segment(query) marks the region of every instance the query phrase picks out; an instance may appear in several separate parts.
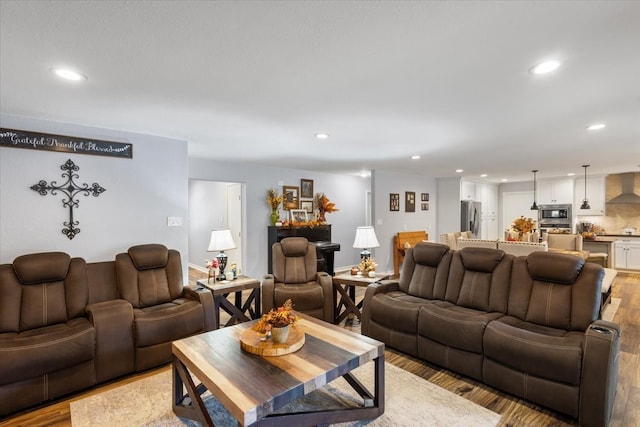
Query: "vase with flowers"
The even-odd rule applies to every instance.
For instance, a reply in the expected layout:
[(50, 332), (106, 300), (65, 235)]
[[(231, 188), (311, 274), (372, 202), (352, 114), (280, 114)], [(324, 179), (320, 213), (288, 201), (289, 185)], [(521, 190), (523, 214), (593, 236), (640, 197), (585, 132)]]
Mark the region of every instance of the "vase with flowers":
[(331, 202), (328, 198), (324, 193), (316, 193), (315, 200), (318, 212), (318, 222), (322, 223), (326, 222), (326, 213), (330, 213), (335, 212), (340, 210), (335, 207), (335, 203)]
[(524, 238), (536, 229), (535, 221), (531, 218), (527, 218), (523, 216), (521, 216), (513, 221), (511, 225), (511, 229), (518, 234), (518, 241), (529, 240)]
[(214, 258), (210, 260), (206, 260), (206, 265), (205, 265), (208, 270), (208, 283), (210, 283), (212, 278), (213, 278), (214, 284), (216, 279), (217, 270), (219, 266), (219, 262), (217, 258)]
[(283, 201), (283, 195), (279, 194), (275, 189), (267, 189), (267, 195), (266, 200), (271, 209), (270, 222), (272, 226), (275, 225), (279, 218), (279, 212), (278, 210), (280, 205)]
[(376, 265), (374, 260), (372, 257), (362, 258), (359, 265), (360, 271), (361, 271), (363, 276), (375, 277), (375, 273)]
[(261, 335), (268, 335), (270, 332), (273, 342), (278, 343), (286, 343), (291, 325), (293, 325), (297, 322), (298, 318), (296, 314), (293, 310), (293, 304), (291, 299), (287, 299), (282, 306), (275, 309), (271, 309), (268, 313), (263, 315), (261, 319), (251, 328)]

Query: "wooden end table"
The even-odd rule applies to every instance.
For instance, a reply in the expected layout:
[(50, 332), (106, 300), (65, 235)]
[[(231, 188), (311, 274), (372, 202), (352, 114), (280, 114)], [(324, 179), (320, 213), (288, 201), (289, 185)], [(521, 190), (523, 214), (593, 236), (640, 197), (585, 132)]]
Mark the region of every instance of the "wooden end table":
[(365, 287), (372, 283), (389, 278), (389, 274), (378, 273), (373, 277), (361, 275), (352, 275), (349, 272), (333, 276), (334, 300), (336, 303), (334, 313), (334, 323), (339, 324), (349, 316), (357, 317), (361, 321), (361, 312), (363, 300), (359, 301), (356, 305), (355, 287)]
[[(261, 286), (260, 281), (247, 276), (239, 276), (235, 279), (230, 281), (221, 281), (209, 283), (203, 279), (197, 281), (198, 285), (202, 286), (208, 289), (213, 293), (214, 303), (215, 317), (218, 327), (233, 325), (237, 323), (249, 321), (261, 317)], [(231, 316), (230, 320), (224, 325), (220, 325), (220, 308)], [(248, 297), (243, 304), (242, 297), (243, 290), (252, 290)], [(227, 298), (232, 292), (235, 298), (233, 303)]]
[[(176, 415), (199, 421), (206, 426), (213, 426), (213, 422), (201, 396), (207, 389), (231, 413), (241, 426), (313, 426), (375, 418), (384, 413), (385, 399), (384, 343), (297, 312), (301, 319), (297, 327), (302, 328), (306, 338), (304, 345), (296, 352), (280, 356), (260, 356), (242, 351), (239, 338), (254, 322), (243, 323), (178, 340), (172, 343), (173, 363), (173, 410)], [(341, 409), (312, 408), (299, 412), (273, 414), (279, 409), (291, 402), (319, 388), (342, 376), (364, 401), (360, 406)], [(368, 390), (351, 371), (373, 360), (374, 390)]]

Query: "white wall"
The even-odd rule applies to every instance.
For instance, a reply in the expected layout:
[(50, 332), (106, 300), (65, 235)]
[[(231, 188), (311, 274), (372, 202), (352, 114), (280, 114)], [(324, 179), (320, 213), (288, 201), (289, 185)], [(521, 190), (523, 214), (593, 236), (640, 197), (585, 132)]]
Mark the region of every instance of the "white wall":
[(439, 238), (440, 234), (455, 232), (460, 231), (461, 225), (461, 201), (460, 194), (461, 178), (445, 178), (437, 180), (438, 190), (438, 196), (437, 215), (438, 225), (437, 236), (434, 236), (434, 240), (439, 242)]
[[(2, 114), (0, 118), (0, 127), (133, 143), (133, 159), (107, 157), (0, 147), (0, 263), (10, 263), (16, 257), (23, 254), (46, 251), (61, 251), (84, 258), (89, 262), (114, 260), (116, 254), (127, 250), (130, 246), (148, 243), (160, 243), (183, 253), (183, 268), (186, 276), (188, 190), (187, 145), (184, 141), (112, 130), (95, 128)], [(69, 158), (79, 167), (77, 183), (97, 183), (107, 190), (98, 197), (78, 195), (79, 207), (74, 210), (74, 219), (78, 220), (81, 231), (72, 241), (60, 232), (69, 216), (67, 209), (62, 207), (63, 194), (42, 196), (29, 188), (41, 180), (63, 182), (61, 167)], [(183, 217), (183, 227), (167, 227), (168, 216)]]
[[(205, 180), (243, 183), (246, 190), (243, 195), (244, 220), (242, 233), (245, 237), (244, 260), (244, 273), (255, 278), (261, 278), (267, 271), (267, 227), (269, 223), (270, 209), (266, 203), (266, 191), (270, 188), (279, 188), (279, 181), (284, 185), (300, 186), (300, 179), (314, 179), (314, 193), (323, 192), (337, 205), (338, 212), (327, 214), (327, 222), (332, 224), (332, 241), (341, 244), (341, 250), (335, 253), (335, 268), (351, 266), (358, 262), (359, 250), (352, 248), (356, 227), (365, 224), (365, 192), (370, 189), (370, 179), (347, 175), (330, 174), (291, 169), (235, 163), (226, 159), (222, 162), (210, 159), (192, 158), (189, 161), (189, 178), (195, 180)], [(190, 258), (190, 263), (201, 264), (203, 260)]]
[[(423, 230), (427, 232), (429, 240), (438, 240), (436, 234), (436, 211), (438, 198), (436, 180), (429, 177), (394, 173), (386, 171), (372, 171), (372, 178), (373, 208), (374, 226), (380, 247), (372, 250), (372, 255), (378, 265), (377, 271), (382, 272), (393, 273), (393, 236), (402, 231), (419, 231)], [(404, 198), (407, 191), (416, 192), (416, 209), (414, 213), (405, 212), (405, 205)], [(389, 211), (389, 193), (400, 193), (400, 211)], [(420, 204), (421, 193), (429, 193), (429, 210), (422, 212)]]

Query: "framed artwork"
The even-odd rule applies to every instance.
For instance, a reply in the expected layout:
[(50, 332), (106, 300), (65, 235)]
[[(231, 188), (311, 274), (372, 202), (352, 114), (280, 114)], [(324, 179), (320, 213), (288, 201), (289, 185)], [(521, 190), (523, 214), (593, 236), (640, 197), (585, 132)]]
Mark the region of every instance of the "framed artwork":
[(284, 198), (283, 203), (283, 207), (285, 210), (298, 209), (299, 207), (299, 187), (295, 186), (283, 186), (283, 194)]
[(405, 192), (405, 212), (415, 212), (415, 201), (416, 203), (415, 196), (415, 192)]
[[(429, 200), (429, 193), (421, 193), (421, 201), (424, 202), (428, 202)], [(427, 208), (426, 210), (428, 210)]]
[(312, 214), (313, 212), (313, 201), (301, 201), (300, 206), (301, 204), (300, 208), (309, 214)]
[(312, 198), (314, 197), (313, 180), (305, 179), (301, 179), (300, 192), (300, 197), (303, 198)]
[(399, 193), (390, 193), (390, 211), (398, 211), (400, 210)]
[(429, 210), (429, 203), (421, 203), (421, 210), (425, 211)]
[(288, 212), (290, 212), (290, 221), (293, 223), (307, 222), (307, 212), (303, 209), (292, 209)]

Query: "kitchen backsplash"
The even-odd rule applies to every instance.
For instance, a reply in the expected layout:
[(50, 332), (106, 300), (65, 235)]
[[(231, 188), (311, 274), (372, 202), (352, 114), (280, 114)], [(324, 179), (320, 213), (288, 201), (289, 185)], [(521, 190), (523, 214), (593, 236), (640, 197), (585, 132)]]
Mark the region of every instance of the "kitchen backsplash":
[[(598, 225), (604, 229), (606, 234), (623, 234), (622, 230), (629, 225), (637, 228), (640, 232), (640, 204), (606, 204), (605, 209), (605, 216), (598, 216), (580, 217), (579, 220), (591, 222)], [(606, 191), (605, 200), (609, 200), (620, 194), (621, 180), (621, 174), (613, 174), (606, 177)], [(634, 173), (634, 192), (640, 195), (640, 173)]]

